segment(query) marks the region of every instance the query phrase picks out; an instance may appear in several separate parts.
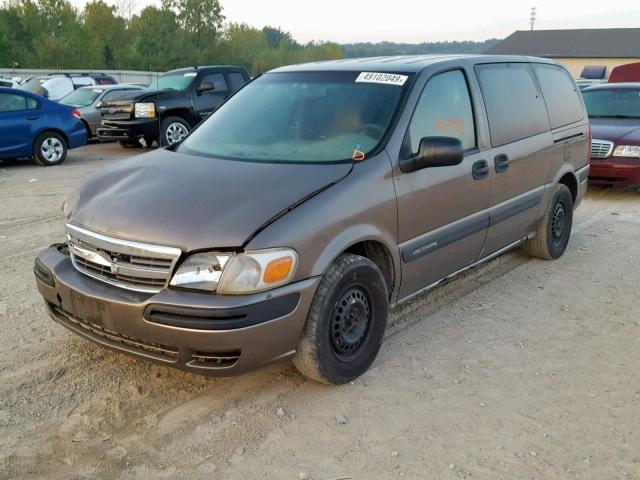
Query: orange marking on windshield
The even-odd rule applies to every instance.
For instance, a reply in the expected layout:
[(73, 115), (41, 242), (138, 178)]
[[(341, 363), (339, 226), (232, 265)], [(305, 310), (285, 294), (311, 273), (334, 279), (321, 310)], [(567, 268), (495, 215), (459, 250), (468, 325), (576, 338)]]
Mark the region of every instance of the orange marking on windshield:
[(352, 155), (352, 159), (355, 161), (363, 161), (365, 158), (365, 153), (362, 151), (356, 148), (355, 147)]

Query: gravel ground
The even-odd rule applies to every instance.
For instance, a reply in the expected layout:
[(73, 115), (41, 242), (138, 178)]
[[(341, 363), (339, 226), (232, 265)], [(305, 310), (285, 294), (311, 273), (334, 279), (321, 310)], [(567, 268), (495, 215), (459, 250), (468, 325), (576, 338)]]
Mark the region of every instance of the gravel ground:
[(71, 478), (310, 479), (386, 479), (400, 477), (422, 479), (640, 479), (640, 309), (638, 299), (640, 280), (640, 194), (634, 190), (592, 189), (576, 213), (574, 234), (566, 255), (556, 262), (531, 260), (520, 250), (507, 254), (395, 310), (379, 357), (368, 374), (346, 386), (330, 387), (305, 380), (287, 363), (236, 378), (208, 379), (151, 364), (98, 347), (73, 335), (47, 318), (32, 275), (33, 258), (39, 250), (63, 238), (63, 218), (59, 207), (67, 191), (93, 170), (134, 153), (114, 145), (92, 145), (72, 152), (64, 165), (45, 169), (30, 162), (0, 162), (0, 275), (3, 285), (0, 303), (0, 478)]

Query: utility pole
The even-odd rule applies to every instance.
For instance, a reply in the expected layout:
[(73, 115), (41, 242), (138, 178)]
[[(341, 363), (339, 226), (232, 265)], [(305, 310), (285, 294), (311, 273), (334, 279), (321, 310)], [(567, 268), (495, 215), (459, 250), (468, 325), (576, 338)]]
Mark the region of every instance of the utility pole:
[(533, 32), (537, 14), (537, 8), (538, 7), (534, 6), (532, 8), (531, 6), (530, 17), (530, 30)]

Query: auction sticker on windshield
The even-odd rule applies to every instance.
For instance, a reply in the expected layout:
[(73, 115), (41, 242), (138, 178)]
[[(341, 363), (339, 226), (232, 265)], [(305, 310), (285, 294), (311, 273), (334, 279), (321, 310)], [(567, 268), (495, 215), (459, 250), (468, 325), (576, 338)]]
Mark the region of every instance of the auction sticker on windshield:
[(371, 83), (392, 85), (403, 86), (409, 76), (389, 73), (361, 72), (359, 76), (354, 80), (358, 83)]

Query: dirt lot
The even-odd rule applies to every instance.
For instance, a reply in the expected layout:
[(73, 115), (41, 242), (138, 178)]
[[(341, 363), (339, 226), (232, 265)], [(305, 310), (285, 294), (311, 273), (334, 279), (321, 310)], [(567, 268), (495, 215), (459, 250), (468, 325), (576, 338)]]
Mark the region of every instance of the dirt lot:
[(396, 310), (380, 355), (370, 372), (352, 384), (332, 388), (303, 379), (287, 363), (234, 379), (207, 379), (139, 361), (101, 348), (72, 335), (46, 317), (31, 271), (37, 251), (63, 238), (62, 200), (67, 191), (88, 173), (132, 153), (114, 145), (93, 145), (73, 152), (63, 167), (41, 168), (29, 162), (0, 163), (0, 278), (3, 284), (0, 307), (0, 478), (34, 478), (347, 479), (456, 479), (460, 478), (499, 479), (640, 479), (640, 194), (636, 191), (592, 189), (576, 214), (574, 235), (566, 255), (557, 262), (533, 261), (520, 250), (502, 257)]

